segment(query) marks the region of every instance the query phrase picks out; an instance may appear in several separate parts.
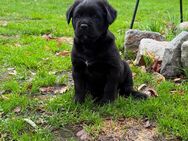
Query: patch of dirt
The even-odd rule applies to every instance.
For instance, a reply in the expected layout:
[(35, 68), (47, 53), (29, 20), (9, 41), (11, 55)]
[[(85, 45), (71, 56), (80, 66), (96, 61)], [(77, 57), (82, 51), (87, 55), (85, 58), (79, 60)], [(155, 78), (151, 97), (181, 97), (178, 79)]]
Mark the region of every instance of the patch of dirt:
[(43, 95), (48, 94), (61, 94), (65, 93), (68, 89), (68, 87), (64, 84), (60, 85), (54, 86), (42, 87), (38, 90), (42, 93), (40, 94), (45, 94)]
[(83, 128), (79, 125), (73, 125), (75, 126), (71, 126), (59, 128), (53, 129), (52, 131), (55, 137), (54, 141), (63, 141), (74, 140), (78, 141), (79, 139), (76, 135), (76, 133), (82, 129)]
[(65, 141), (69, 140), (88, 141), (180, 141), (180, 140), (172, 136), (167, 138), (158, 132), (154, 122), (152, 122), (146, 119), (145, 120), (141, 119), (140, 120), (136, 119), (128, 118), (124, 118), (116, 120), (113, 120), (109, 118), (108, 119), (104, 119), (103, 123), (101, 125), (101, 130), (99, 134), (99, 136), (94, 138), (85, 131), (82, 123), (76, 125), (72, 125), (60, 128), (54, 129), (52, 131), (55, 136), (55, 141)]
[(50, 40), (54, 40), (57, 41), (58, 45), (59, 46), (60, 46), (64, 43), (66, 43), (72, 45), (73, 43), (73, 38), (71, 37), (52, 37), (52, 35), (50, 34), (45, 34), (41, 36), (48, 41)]
[(6, 35), (0, 35), (0, 39), (5, 39), (3, 40), (12, 39), (19, 39), (21, 37), (18, 35), (10, 35), (12, 36)]
[(109, 119), (105, 120), (103, 124), (102, 131), (98, 139), (100, 141), (123, 141), (121, 140), (130, 141), (160, 141), (166, 140), (164, 137), (160, 136), (154, 123), (148, 121), (132, 119), (125, 119), (123, 118), (116, 121)]
[(131, 119), (131, 120), (126, 122), (127, 130), (125, 137), (127, 140), (142, 141), (154, 141), (157, 136), (159, 136), (156, 134), (158, 134), (157, 130), (155, 126), (148, 127), (147, 122), (145, 124), (143, 121), (135, 120)]

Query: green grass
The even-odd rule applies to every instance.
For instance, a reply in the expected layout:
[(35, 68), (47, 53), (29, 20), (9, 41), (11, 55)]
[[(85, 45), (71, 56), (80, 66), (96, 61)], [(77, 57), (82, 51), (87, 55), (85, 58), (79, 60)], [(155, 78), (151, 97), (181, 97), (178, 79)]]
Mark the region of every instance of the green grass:
[[(54, 37), (73, 37), (73, 30), (71, 25), (67, 25), (65, 15), (66, 10), (74, 0), (58, 0), (54, 1), (46, 0), (35, 1), (23, 0), (6, 0), (0, 2), (0, 88), (0, 94), (2, 91), (4, 95), (0, 95), (0, 140), (34, 140), (38, 141), (45, 140), (52, 140), (56, 139), (54, 129), (62, 129), (76, 125), (82, 125), (86, 131), (92, 135), (93, 139), (96, 139), (101, 129), (102, 124), (105, 118), (110, 117), (114, 120), (122, 117), (139, 119), (147, 117), (151, 120), (155, 121), (160, 132), (166, 136), (170, 135), (178, 137), (184, 140), (188, 140), (188, 82), (183, 82), (179, 85), (175, 84), (171, 81), (157, 82), (152, 74), (142, 72), (139, 67), (132, 66), (133, 73), (136, 73), (135, 80), (135, 88), (144, 83), (154, 88), (158, 92), (159, 96), (145, 101), (137, 101), (131, 98), (126, 98), (119, 97), (114, 103), (100, 107), (93, 104), (90, 98), (82, 105), (78, 105), (73, 103), (72, 99), (74, 91), (72, 86), (66, 93), (62, 94), (40, 96), (39, 88), (45, 86), (51, 86), (63, 84), (70, 85), (68, 72), (71, 72), (71, 65), (70, 56), (61, 57), (56, 55), (57, 52), (65, 51), (70, 51), (72, 46), (68, 43), (63, 42), (62, 44), (55, 40), (46, 40), (41, 36), (45, 34), (50, 34)], [(134, 27), (141, 30), (149, 30), (159, 32), (165, 36), (169, 40), (173, 38), (176, 34), (174, 26), (179, 23), (179, 1), (173, 0), (170, 3), (164, 0), (152, 1), (143, 0), (141, 1)], [(121, 51), (123, 50), (124, 34), (129, 27), (135, 2), (134, 0), (109, 0), (112, 5), (117, 9), (118, 13), (117, 19), (110, 28), (115, 35), (117, 46)], [(36, 130), (23, 120), (28, 117), (40, 127)], [(16, 71), (16, 75), (10, 73), (12, 69)], [(44, 123), (38, 123), (39, 119), (43, 119)], [(184, 12), (185, 17), (188, 17), (188, 11)], [(184, 5), (188, 5), (188, 1), (184, 1)], [(17, 107), (21, 111), (14, 112)], [(188, 75), (186, 69), (184, 74)]]

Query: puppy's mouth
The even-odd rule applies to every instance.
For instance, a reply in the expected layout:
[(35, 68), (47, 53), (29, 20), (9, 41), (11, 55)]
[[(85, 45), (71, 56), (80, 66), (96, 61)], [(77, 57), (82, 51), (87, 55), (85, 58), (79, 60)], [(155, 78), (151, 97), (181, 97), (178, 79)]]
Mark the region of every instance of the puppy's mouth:
[(82, 33), (84, 32), (79, 33), (81, 32), (77, 33), (79, 34), (75, 34), (78, 39), (83, 42), (92, 42), (96, 40), (97, 40), (97, 36), (90, 34), (88, 33), (90, 32), (85, 33), (87, 32)]

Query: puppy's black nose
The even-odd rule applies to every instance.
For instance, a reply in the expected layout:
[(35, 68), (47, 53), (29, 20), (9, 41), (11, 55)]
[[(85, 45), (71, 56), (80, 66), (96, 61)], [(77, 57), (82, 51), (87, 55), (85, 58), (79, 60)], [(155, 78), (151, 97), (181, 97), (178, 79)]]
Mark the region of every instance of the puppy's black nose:
[(87, 29), (88, 27), (88, 25), (86, 24), (81, 24), (80, 27), (82, 29)]

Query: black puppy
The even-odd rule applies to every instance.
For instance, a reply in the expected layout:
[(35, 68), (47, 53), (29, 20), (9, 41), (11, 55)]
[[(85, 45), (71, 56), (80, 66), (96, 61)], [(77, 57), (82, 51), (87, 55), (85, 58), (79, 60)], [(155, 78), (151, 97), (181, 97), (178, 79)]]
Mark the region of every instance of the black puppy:
[(130, 69), (127, 63), (121, 60), (120, 56), (116, 47), (113, 34), (108, 30), (109, 25), (112, 24), (116, 17), (116, 12), (109, 4), (106, 0), (76, 0), (72, 6), (68, 9), (67, 14), (67, 20), (69, 24), (72, 17), (72, 22), (75, 33), (74, 41), (74, 45), (72, 50), (72, 54), (73, 76), (75, 88), (75, 97), (74, 95), (75, 102), (81, 103), (84, 102), (85, 96), (88, 92), (92, 94), (93, 98), (98, 102), (102, 104), (114, 101), (117, 96), (118, 91), (120, 95), (128, 96), (131, 95), (137, 98), (142, 98), (144, 99), (148, 97), (144, 94), (134, 91), (133, 86), (132, 74)]

